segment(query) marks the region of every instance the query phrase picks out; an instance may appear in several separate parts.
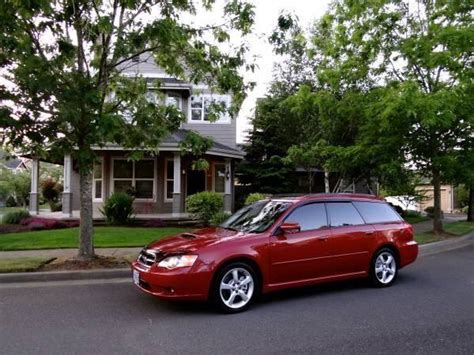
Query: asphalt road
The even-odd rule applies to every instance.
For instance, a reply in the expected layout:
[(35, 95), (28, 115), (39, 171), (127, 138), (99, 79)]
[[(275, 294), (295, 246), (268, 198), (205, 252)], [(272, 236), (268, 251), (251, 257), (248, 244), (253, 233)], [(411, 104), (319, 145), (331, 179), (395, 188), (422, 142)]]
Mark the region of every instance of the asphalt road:
[(84, 282), (31, 285), (0, 285), (0, 354), (118, 354), (171, 354), (200, 353), (204, 354), (281, 353), (354, 353), (403, 353), (474, 354), (474, 246), (466, 248), (422, 258), (401, 272), (397, 284), (388, 289), (373, 289), (360, 281), (288, 291), (268, 296), (247, 312), (235, 315), (218, 315), (204, 305), (197, 303), (166, 303), (141, 293), (129, 282), (118, 281), (83, 284)]

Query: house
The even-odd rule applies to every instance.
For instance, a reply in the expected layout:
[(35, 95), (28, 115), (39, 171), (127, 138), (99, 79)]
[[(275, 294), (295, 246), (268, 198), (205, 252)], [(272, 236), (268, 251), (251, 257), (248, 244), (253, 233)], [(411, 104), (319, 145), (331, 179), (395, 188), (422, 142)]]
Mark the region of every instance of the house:
[[(186, 214), (186, 197), (201, 191), (214, 191), (223, 194), (225, 211), (232, 211), (234, 202), (234, 170), (235, 162), (243, 158), (243, 153), (236, 147), (236, 121), (225, 113), (215, 122), (208, 121), (206, 106), (211, 102), (217, 100), (229, 106), (231, 98), (229, 95), (220, 95), (212, 94), (208, 87), (179, 80), (168, 75), (156, 65), (152, 57), (148, 56), (126, 64), (122, 71), (123, 75), (130, 76), (142, 75), (149, 82), (149, 91), (147, 95), (153, 103), (164, 98), (166, 104), (173, 105), (181, 109), (187, 121), (177, 130), (164, 139), (158, 149), (159, 155), (149, 154), (141, 160), (133, 161), (127, 159), (127, 152), (121, 146), (110, 144), (96, 149), (100, 161), (94, 166), (93, 179), (94, 218), (101, 217), (100, 208), (106, 199), (114, 192), (125, 192), (133, 190), (135, 196), (134, 207), (137, 215), (178, 217)], [(205, 171), (192, 170), (192, 157), (181, 156), (180, 145), (190, 130), (214, 139), (214, 144), (204, 157), (209, 162), (209, 169)], [(64, 168), (63, 215), (68, 216), (77, 216), (80, 210), (79, 195), (79, 175), (71, 156), (67, 155), (64, 159)], [(38, 214), (38, 178), (39, 160), (34, 160), (32, 164), (32, 177), (30, 209), (33, 214)]]
[(13, 157), (9, 157), (6, 152), (0, 149), (0, 168), (8, 169), (14, 173), (27, 170), (28, 168), (28, 160), (24, 158)]

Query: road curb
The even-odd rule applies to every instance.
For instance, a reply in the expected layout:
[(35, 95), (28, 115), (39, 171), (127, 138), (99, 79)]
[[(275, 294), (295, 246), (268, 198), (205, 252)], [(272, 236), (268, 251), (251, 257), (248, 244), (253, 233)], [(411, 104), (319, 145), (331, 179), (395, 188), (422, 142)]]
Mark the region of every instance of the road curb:
[(474, 232), (467, 235), (446, 240), (422, 245), (419, 248), (419, 256), (427, 256), (447, 251), (464, 247), (474, 243)]
[[(11, 273), (0, 274), (0, 283), (38, 282), (55, 281), (95, 280), (102, 279), (108, 279), (127, 278), (131, 277), (131, 270), (128, 268), (119, 268), (115, 269), (86, 270), (76, 271), (61, 271), (39, 272), (33, 272)], [(431, 255), (467, 246), (474, 243), (474, 232), (465, 236), (442, 241), (419, 246), (419, 256), (422, 257)]]
[(0, 275), (0, 283), (36, 282), (47, 281), (69, 281), (84, 280), (105, 279), (126, 278), (131, 277), (131, 270), (128, 268), (117, 268), (115, 269), (85, 270), (75, 271), (60, 271), (38, 272), (5, 273)]

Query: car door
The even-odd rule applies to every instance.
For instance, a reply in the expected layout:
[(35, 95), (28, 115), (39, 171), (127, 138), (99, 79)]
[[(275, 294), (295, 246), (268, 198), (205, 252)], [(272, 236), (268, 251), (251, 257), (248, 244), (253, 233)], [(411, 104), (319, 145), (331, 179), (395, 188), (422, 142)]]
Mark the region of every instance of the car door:
[(294, 283), (326, 276), (331, 273), (328, 267), (331, 255), (329, 244), (327, 242), (330, 233), (327, 222), (327, 216), (324, 203), (311, 203), (297, 207), (284, 219), (284, 223), (298, 223), (300, 227), (299, 231), (290, 233), (278, 232), (271, 237), (270, 250), (270, 283), (275, 284)]
[(327, 244), (331, 247), (332, 260), (331, 265), (334, 275), (341, 275), (366, 271), (370, 261), (370, 248), (375, 230), (372, 225), (365, 224), (364, 220), (354, 206), (351, 201), (336, 201), (332, 202), (327, 202), (326, 204), (331, 234)]

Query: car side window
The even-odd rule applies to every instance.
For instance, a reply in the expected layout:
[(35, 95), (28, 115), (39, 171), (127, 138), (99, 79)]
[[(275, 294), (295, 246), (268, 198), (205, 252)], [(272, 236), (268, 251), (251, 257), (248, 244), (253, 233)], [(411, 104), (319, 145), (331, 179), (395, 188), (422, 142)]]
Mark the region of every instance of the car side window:
[(290, 214), (285, 220), (285, 222), (292, 222), (300, 224), (301, 231), (314, 230), (323, 228), (327, 227), (327, 218), (326, 211), (325, 207), (323, 203), (313, 203), (298, 207), (293, 211)]
[(376, 223), (393, 222), (397, 222), (401, 220), (400, 216), (396, 213), (394, 209), (387, 204), (383, 202), (370, 202), (354, 201), (354, 204), (364, 219), (368, 223)]
[(327, 212), (328, 210), (329, 219), (331, 227), (336, 227), (356, 225), (361, 225), (365, 223), (361, 216), (351, 202), (332, 202), (326, 204)]

